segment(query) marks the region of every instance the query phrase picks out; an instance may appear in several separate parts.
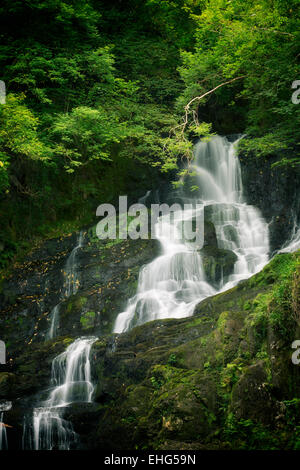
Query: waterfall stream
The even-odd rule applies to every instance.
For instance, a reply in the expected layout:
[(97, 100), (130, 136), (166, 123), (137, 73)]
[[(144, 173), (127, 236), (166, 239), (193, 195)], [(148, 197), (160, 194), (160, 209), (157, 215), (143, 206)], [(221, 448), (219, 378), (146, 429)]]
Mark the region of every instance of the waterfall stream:
[(66, 280), (64, 288), (64, 297), (67, 298), (71, 295), (73, 295), (77, 292), (79, 285), (79, 280), (77, 266), (76, 258), (77, 252), (83, 245), (83, 233), (81, 230), (77, 241), (77, 245), (73, 249), (70, 255), (67, 260), (65, 268), (65, 272)]
[[(150, 263), (142, 267), (139, 274), (137, 293), (128, 301), (126, 310), (118, 315), (114, 329), (116, 333), (127, 331), (136, 326), (155, 319), (170, 318), (182, 318), (192, 315), (195, 307), (201, 300), (232, 287), (262, 269), (269, 259), (269, 243), (268, 226), (257, 209), (244, 201), (240, 166), (236, 151), (235, 143), (231, 143), (224, 137), (215, 136), (209, 142), (200, 142), (195, 146), (194, 159), (191, 166), (194, 192), (188, 191), (186, 177), (182, 177), (182, 188), (179, 193), (182, 203), (192, 203), (194, 208), (188, 212), (178, 209), (173, 215), (173, 219), (163, 216), (158, 219), (155, 228), (156, 237), (161, 247), (161, 254)], [(96, 337), (83, 337), (77, 339), (62, 353), (53, 359), (52, 366), (50, 391), (47, 399), (34, 409), (30, 423), (24, 425), (23, 440), (23, 447), (37, 450), (56, 449), (66, 450), (76, 447), (77, 436), (71, 423), (64, 419), (65, 408), (76, 402), (91, 402), (94, 389), (91, 379), (89, 354)], [(222, 275), (217, 284), (208, 280), (205, 273), (203, 253), (199, 247), (195, 247), (182, 236), (175, 237), (170, 235), (178, 232), (183, 220), (191, 220), (200, 215), (214, 225), (217, 248), (234, 253), (236, 260), (230, 275)], [(76, 293), (79, 286), (77, 252), (83, 244), (83, 236), (81, 232), (65, 266), (65, 281), (58, 304), (52, 309), (51, 318), (47, 339), (52, 339), (57, 335), (59, 324), (59, 314), (61, 301)], [(0, 427), (2, 447), (5, 440), (3, 427)], [(149, 190), (143, 198), (144, 202), (149, 196)]]
[(64, 408), (73, 403), (78, 402), (91, 403), (94, 389), (91, 379), (90, 361), (89, 358), (91, 346), (98, 339), (94, 337), (77, 338), (64, 352), (54, 358), (52, 363), (51, 380), (52, 389), (47, 400), (41, 404), (40, 408), (34, 408), (33, 419), (33, 427), (24, 428), (23, 445), (24, 449), (28, 447), (37, 450), (50, 450), (54, 449), (63, 450), (69, 450), (76, 441), (77, 437), (70, 422), (63, 419)]
[(8, 448), (7, 437), (6, 428), (4, 422), (4, 414), (2, 411), (0, 414), (0, 450), (5, 450)]
[(7, 401), (3, 401), (5, 402), (0, 402), (0, 450), (7, 450), (8, 448), (8, 444), (7, 433), (5, 423), (4, 421), (5, 411), (9, 411), (12, 407), (12, 403)]
[[(75, 402), (91, 402), (94, 389), (91, 378), (89, 355), (91, 347), (96, 338), (91, 336), (77, 339), (62, 353), (53, 359), (51, 375), (51, 391), (47, 400), (42, 402), (40, 406), (34, 409), (32, 421), (28, 424), (25, 418), (23, 434), (23, 447), (38, 450), (50, 450), (54, 449), (69, 450), (76, 441), (77, 437), (70, 422), (63, 418), (64, 408)], [(66, 299), (78, 291), (79, 282), (76, 255), (79, 248), (83, 246), (83, 233), (80, 232), (77, 242), (66, 262), (65, 269), (65, 281), (60, 300)], [(52, 339), (56, 336), (59, 325), (59, 318), (60, 302), (52, 309), (50, 327), (45, 339)]]
[[(60, 300), (66, 299), (77, 292), (79, 285), (79, 279), (77, 267), (77, 263), (76, 256), (78, 251), (83, 245), (83, 234), (82, 230), (79, 234), (76, 246), (73, 249), (66, 262), (64, 273), (65, 277), (64, 285), (60, 296)], [(50, 327), (48, 332), (45, 339), (52, 339), (57, 336), (57, 332), (59, 327), (59, 319), (60, 301), (52, 310), (50, 316)]]
[[(192, 315), (194, 309), (197, 303), (205, 298), (232, 287), (241, 280), (249, 277), (263, 268), (269, 258), (269, 243), (268, 226), (257, 209), (244, 201), (240, 164), (236, 152), (236, 142), (231, 143), (224, 137), (216, 136), (207, 142), (201, 141), (195, 147), (192, 169), (197, 187), (194, 197), (189, 199), (182, 192), (182, 202), (190, 202), (197, 203), (205, 218), (208, 213), (216, 231), (218, 248), (230, 250), (237, 256), (232, 274), (227, 278), (223, 276), (217, 288), (209, 283), (204, 272), (201, 252), (194, 248), (187, 241), (170, 239), (170, 218), (163, 216), (158, 220), (155, 229), (156, 237), (160, 243), (162, 254), (140, 271), (136, 295), (128, 301), (126, 310), (118, 315), (114, 329), (115, 334), (127, 331), (133, 327), (155, 319), (168, 318), (180, 318)], [(179, 209), (174, 215), (171, 228), (176, 232), (179, 222), (184, 217)], [(197, 208), (190, 217), (195, 217)]]
[(279, 253), (290, 253), (300, 249), (300, 228), (298, 223), (297, 222), (296, 218), (295, 217), (293, 230), (289, 240), (287, 240), (287, 242), (283, 244), (283, 246), (279, 251)]

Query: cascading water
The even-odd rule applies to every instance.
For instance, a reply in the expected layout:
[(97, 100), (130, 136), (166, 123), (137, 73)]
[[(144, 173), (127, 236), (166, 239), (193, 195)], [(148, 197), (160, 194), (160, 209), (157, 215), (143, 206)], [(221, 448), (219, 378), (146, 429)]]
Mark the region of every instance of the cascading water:
[(4, 412), (0, 413), (0, 450), (5, 450), (8, 448), (7, 437), (6, 428), (4, 422)]
[(94, 337), (78, 338), (62, 353), (55, 358), (52, 363), (51, 382), (53, 388), (47, 400), (34, 410), (33, 419), (33, 430), (30, 428), (24, 430), (23, 445), (24, 448), (28, 447), (37, 450), (50, 450), (54, 449), (63, 450), (69, 450), (76, 441), (76, 435), (70, 422), (63, 419), (64, 408), (75, 402), (91, 402), (94, 389), (91, 379), (91, 373), (89, 356), (91, 347), (97, 338)]
[[(235, 150), (237, 141), (230, 144), (226, 138), (216, 137), (207, 143), (201, 142), (196, 146), (194, 167), (197, 171), (201, 196), (207, 211), (211, 213), (211, 219), (215, 227), (219, 248), (226, 249), (233, 251), (237, 257), (233, 273), (226, 282), (222, 282), (220, 287), (224, 290), (234, 286), (239, 281), (248, 277), (262, 269), (269, 260), (269, 245), (268, 226), (257, 208), (246, 204), (243, 198), (243, 193), (241, 173), (239, 161)], [(216, 193), (213, 188), (219, 188)], [(212, 179), (208, 178), (209, 173)]]
[(279, 253), (290, 253), (296, 251), (300, 249), (300, 228), (298, 223), (297, 222), (296, 218), (295, 217), (293, 230), (290, 238), (283, 246), (279, 251)]
[[(76, 246), (73, 249), (66, 262), (65, 269), (64, 268), (65, 280), (64, 285), (60, 296), (61, 300), (66, 299), (77, 292), (79, 286), (79, 282), (78, 269), (76, 257), (78, 250), (83, 246), (84, 236), (82, 230), (79, 234)], [(53, 339), (57, 334), (59, 326), (59, 320), (60, 302), (52, 309), (50, 316), (50, 327), (48, 332), (45, 339)]]
[(64, 297), (70, 297), (68, 296), (73, 295), (77, 292), (79, 285), (78, 272), (77, 268), (76, 257), (77, 252), (83, 245), (83, 232), (81, 231), (78, 238), (77, 244), (72, 251), (66, 262), (65, 271), (66, 281), (64, 291)]
[[(29, 448), (37, 450), (50, 450), (54, 449), (69, 450), (76, 441), (76, 436), (71, 423), (63, 419), (64, 408), (73, 402), (91, 402), (94, 388), (91, 381), (90, 365), (89, 356), (91, 347), (96, 338), (86, 338), (76, 339), (63, 353), (53, 359), (52, 363), (51, 382), (52, 390), (47, 400), (39, 407), (34, 409), (32, 422), (28, 425), (25, 418), (23, 437), (23, 448)], [(79, 287), (78, 268), (76, 257), (78, 249), (83, 246), (83, 233), (80, 232), (77, 242), (66, 262), (65, 269), (65, 281), (61, 296), (62, 301), (75, 294)], [(60, 302), (52, 309), (50, 327), (45, 339), (52, 339), (58, 334)]]
[[(199, 142), (196, 146), (192, 168), (198, 189), (192, 201), (202, 207), (203, 212), (214, 224), (219, 248), (230, 250), (235, 253), (237, 258), (232, 275), (220, 281), (218, 291), (207, 281), (203, 267), (201, 254), (186, 241), (170, 239), (169, 234), (177, 231), (179, 221), (182, 221), (182, 210), (176, 212), (170, 226), (170, 217), (161, 216), (155, 227), (155, 234), (161, 245), (162, 255), (140, 270), (137, 293), (128, 302), (126, 310), (118, 315), (113, 332), (119, 333), (126, 331), (137, 325), (156, 319), (165, 318), (180, 318), (192, 315), (195, 305), (205, 298), (233, 286), (238, 282), (259, 271), (268, 262), (269, 248), (268, 226), (257, 209), (246, 204), (243, 199), (242, 181), (239, 161), (235, 149), (235, 143), (229, 143), (225, 137), (215, 136), (208, 142)], [(186, 196), (181, 200), (186, 203)]]
[(46, 339), (52, 339), (57, 336), (57, 332), (59, 325), (59, 314), (60, 304), (57, 304), (53, 309), (50, 316), (51, 320), (50, 327), (48, 332), (46, 336)]
[(12, 407), (12, 403), (10, 402), (5, 401), (5, 402), (0, 403), (0, 450), (7, 450), (8, 448), (8, 443), (6, 427), (4, 421), (4, 412), (10, 410)]

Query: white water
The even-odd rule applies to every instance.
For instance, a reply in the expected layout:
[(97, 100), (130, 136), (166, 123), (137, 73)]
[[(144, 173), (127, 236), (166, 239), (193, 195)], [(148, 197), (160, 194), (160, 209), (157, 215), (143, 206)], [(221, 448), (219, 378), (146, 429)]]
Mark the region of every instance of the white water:
[(5, 450), (8, 448), (7, 435), (6, 428), (4, 422), (4, 412), (0, 413), (0, 450)]
[(192, 315), (197, 303), (207, 297), (236, 285), (241, 280), (247, 278), (260, 270), (268, 262), (269, 250), (268, 226), (257, 209), (244, 201), (240, 166), (234, 145), (225, 138), (217, 136), (206, 142), (201, 142), (196, 145), (193, 169), (199, 190), (195, 195), (193, 202), (202, 205), (203, 212), (211, 211), (211, 220), (215, 225), (218, 247), (231, 250), (236, 254), (237, 258), (232, 275), (222, 279), (217, 290), (206, 280), (200, 253), (184, 241), (171, 239), (170, 234), (177, 230), (178, 221), (182, 218), (182, 211), (176, 212), (172, 222), (164, 216), (160, 218), (155, 227), (156, 236), (160, 243), (162, 254), (140, 270), (137, 292), (128, 302), (126, 310), (118, 315), (113, 332), (120, 333), (128, 330), (133, 327), (155, 319), (168, 318), (181, 318)]
[(283, 246), (279, 251), (279, 253), (290, 253), (296, 251), (300, 249), (300, 228), (297, 224), (296, 220), (295, 219), (293, 230), (290, 238)]
[(7, 450), (8, 448), (8, 441), (6, 428), (5, 423), (5, 416), (4, 411), (9, 411), (12, 407), (12, 402), (8, 401), (4, 401), (0, 402), (0, 450)]
[(63, 419), (64, 408), (74, 402), (91, 402), (94, 389), (91, 379), (90, 359), (89, 358), (91, 346), (96, 341), (95, 337), (76, 339), (66, 350), (55, 358), (52, 363), (51, 384), (53, 388), (47, 400), (34, 410), (33, 419), (33, 431), (30, 430), (24, 433), (23, 446), (32, 448), (35, 450), (69, 450), (74, 442), (76, 442), (76, 435), (72, 427), (71, 423)]
[[(90, 402), (94, 389), (91, 381), (89, 356), (91, 345), (97, 338), (82, 338), (75, 341), (61, 354), (52, 361), (51, 384), (53, 388), (48, 399), (38, 408), (34, 408), (32, 422), (29, 426), (24, 421), (23, 448), (28, 447), (37, 450), (58, 449), (67, 451), (77, 438), (70, 423), (63, 419), (63, 408), (76, 401), (85, 402)], [(78, 267), (76, 257), (79, 248), (83, 247), (83, 232), (80, 232), (77, 242), (66, 262), (64, 275), (65, 279), (61, 300), (66, 299), (77, 292), (79, 285)], [(50, 318), (50, 327), (45, 339), (53, 339), (57, 334), (59, 326), (59, 320), (60, 302), (52, 310)]]
[(75, 246), (67, 260), (65, 268), (65, 276), (66, 278), (64, 292), (64, 297), (68, 298), (69, 297), (77, 292), (79, 285), (79, 281), (77, 265), (76, 258), (77, 252), (83, 245), (83, 232), (81, 231), (78, 238), (77, 245)]
[[(65, 277), (64, 286), (61, 295), (61, 300), (66, 299), (77, 292), (79, 285), (78, 265), (76, 257), (78, 251), (83, 245), (83, 234), (82, 230), (79, 234), (76, 246), (73, 249), (66, 262), (64, 273)], [(59, 320), (60, 302), (52, 309), (50, 316), (50, 327), (46, 337), (47, 340), (52, 339), (57, 336), (59, 325)]]
[(59, 316), (60, 304), (57, 304), (53, 309), (50, 316), (51, 320), (50, 326), (46, 339), (52, 339), (57, 336), (57, 333), (59, 325)]

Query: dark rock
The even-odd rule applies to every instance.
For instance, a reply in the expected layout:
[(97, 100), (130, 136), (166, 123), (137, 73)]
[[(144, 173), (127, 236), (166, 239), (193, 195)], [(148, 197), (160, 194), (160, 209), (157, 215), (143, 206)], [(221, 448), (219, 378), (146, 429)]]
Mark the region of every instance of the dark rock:
[[(278, 166), (272, 167), (279, 160), (286, 157), (285, 152), (281, 152), (276, 155), (265, 157), (256, 157), (253, 155), (240, 155), (244, 194), (247, 203), (255, 206), (260, 209), (263, 216), (269, 224), (271, 253), (281, 248), (284, 242), (289, 239), (293, 229), (295, 220), (300, 222), (300, 172), (298, 167)], [(289, 154), (289, 158), (293, 155)]]
[(230, 409), (234, 414), (237, 420), (245, 419), (245, 420), (249, 419), (260, 422), (267, 425), (274, 424), (275, 417), (278, 413), (278, 403), (271, 394), (269, 388), (266, 369), (263, 362), (258, 362), (245, 370), (245, 371), (237, 383), (233, 388), (231, 404)]
[[(70, 421), (80, 438), (75, 447), (79, 449), (101, 449), (118, 451), (138, 448), (151, 449), (186, 449), (247, 448), (248, 436), (252, 436), (253, 447), (259, 448), (264, 445), (268, 448), (290, 448), (294, 446), (295, 423), (290, 424), (288, 410), (296, 410), (300, 388), (298, 368), (291, 363), (291, 343), (299, 334), (290, 303), (298, 290), (291, 290), (286, 277), (299, 256), (286, 254), (278, 256), (260, 273), (238, 284), (235, 288), (207, 299), (196, 306), (194, 316), (188, 318), (159, 320), (135, 328), (121, 335), (111, 334), (112, 325), (116, 315), (135, 291), (138, 273), (141, 266), (158, 254), (157, 243), (146, 240), (114, 242), (99, 242), (88, 232), (83, 247), (78, 251), (79, 281), (78, 292), (61, 303), (59, 337), (45, 341), (45, 333), (49, 327), (48, 314), (41, 309), (28, 308), (28, 312), (19, 311), (19, 304), (12, 304), (5, 300), (5, 309), (1, 311), (0, 324), (9, 354), (9, 369), (0, 373), (0, 398), (13, 401), (13, 408), (5, 413), (5, 423), (12, 427), (8, 429), (11, 448), (20, 449), (24, 414), (31, 421), (33, 409), (49, 396), (51, 361), (79, 336), (92, 334), (99, 337), (93, 345), (90, 356), (93, 382), (95, 386), (94, 403), (74, 403), (64, 409), (64, 418)], [(210, 244), (203, 247), (203, 257), (207, 256), (215, 274), (222, 268), (230, 272), (235, 261), (231, 253), (214, 246), (213, 226), (210, 226)], [(43, 262), (41, 249), (41, 264), (35, 253), (36, 265), (23, 266), (24, 276), (37, 276)], [(52, 276), (58, 274), (68, 255), (64, 254), (48, 269)], [(278, 311), (274, 307), (283, 281), (287, 294)], [(19, 297), (22, 280), (22, 265), (15, 269), (16, 291)], [(27, 292), (20, 301), (25, 305), (33, 303)], [(51, 306), (56, 297), (46, 296), (44, 305)], [(9, 282), (9, 288), (14, 295), (12, 277)], [(257, 428), (262, 432), (256, 438)], [(274, 288), (277, 296), (274, 301)], [(8, 284), (4, 284), (7, 293)]]
[(237, 257), (235, 253), (229, 250), (220, 249), (213, 246), (208, 245), (198, 251), (201, 255), (205, 274), (209, 282), (216, 285), (222, 280), (226, 279), (229, 275), (233, 273), (234, 267), (237, 260)]
[(204, 247), (208, 245), (209, 246), (217, 248), (218, 246), (216, 232), (214, 224), (210, 221), (205, 221), (204, 224)]

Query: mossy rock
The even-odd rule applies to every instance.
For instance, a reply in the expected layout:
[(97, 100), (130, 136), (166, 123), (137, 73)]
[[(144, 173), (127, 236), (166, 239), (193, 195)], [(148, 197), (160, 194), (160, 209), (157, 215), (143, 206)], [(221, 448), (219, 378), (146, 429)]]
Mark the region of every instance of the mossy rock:
[(5, 398), (9, 396), (14, 385), (15, 381), (15, 376), (13, 373), (3, 372), (4, 373), (0, 373), (0, 398)]
[[(201, 239), (201, 235), (203, 235), (203, 246), (211, 246), (217, 248), (218, 248), (218, 244), (217, 239), (216, 232), (214, 224), (210, 221), (205, 219), (204, 223), (204, 227), (200, 226), (200, 231), (204, 230), (204, 234), (198, 234), (200, 241)], [(196, 217), (192, 218), (192, 229), (193, 233), (196, 233), (197, 226), (197, 222)], [(182, 222), (182, 232), (184, 235), (184, 227)], [(201, 246), (198, 247), (201, 248)]]
[(270, 385), (268, 382), (266, 366), (262, 360), (257, 363), (245, 368), (243, 373), (238, 381), (233, 387), (230, 408), (237, 420), (246, 419), (244, 420), (250, 419), (254, 421), (258, 421), (264, 424), (274, 424), (276, 416), (279, 412), (279, 404), (270, 393)]
[(199, 252), (201, 254), (203, 265), (204, 270), (208, 281), (216, 285), (224, 278), (226, 278), (232, 274), (234, 269), (234, 266), (237, 260), (236, 254), (230, 250), (220, 249), (214, 246), (208, 245), (202, 248)]
[(210, 221), (205, 221), (204, 224), (204, 247), (207, 246), (218, 248), (218, 244), (217, 239), (216, 232), (214, 224)]
[(80, 322), (83, 330), (88, 330), (94, 327), (95, 319), (96, 316), (95, 312), (91, 311), (83, 313), (82, 313), (80, 318)]

